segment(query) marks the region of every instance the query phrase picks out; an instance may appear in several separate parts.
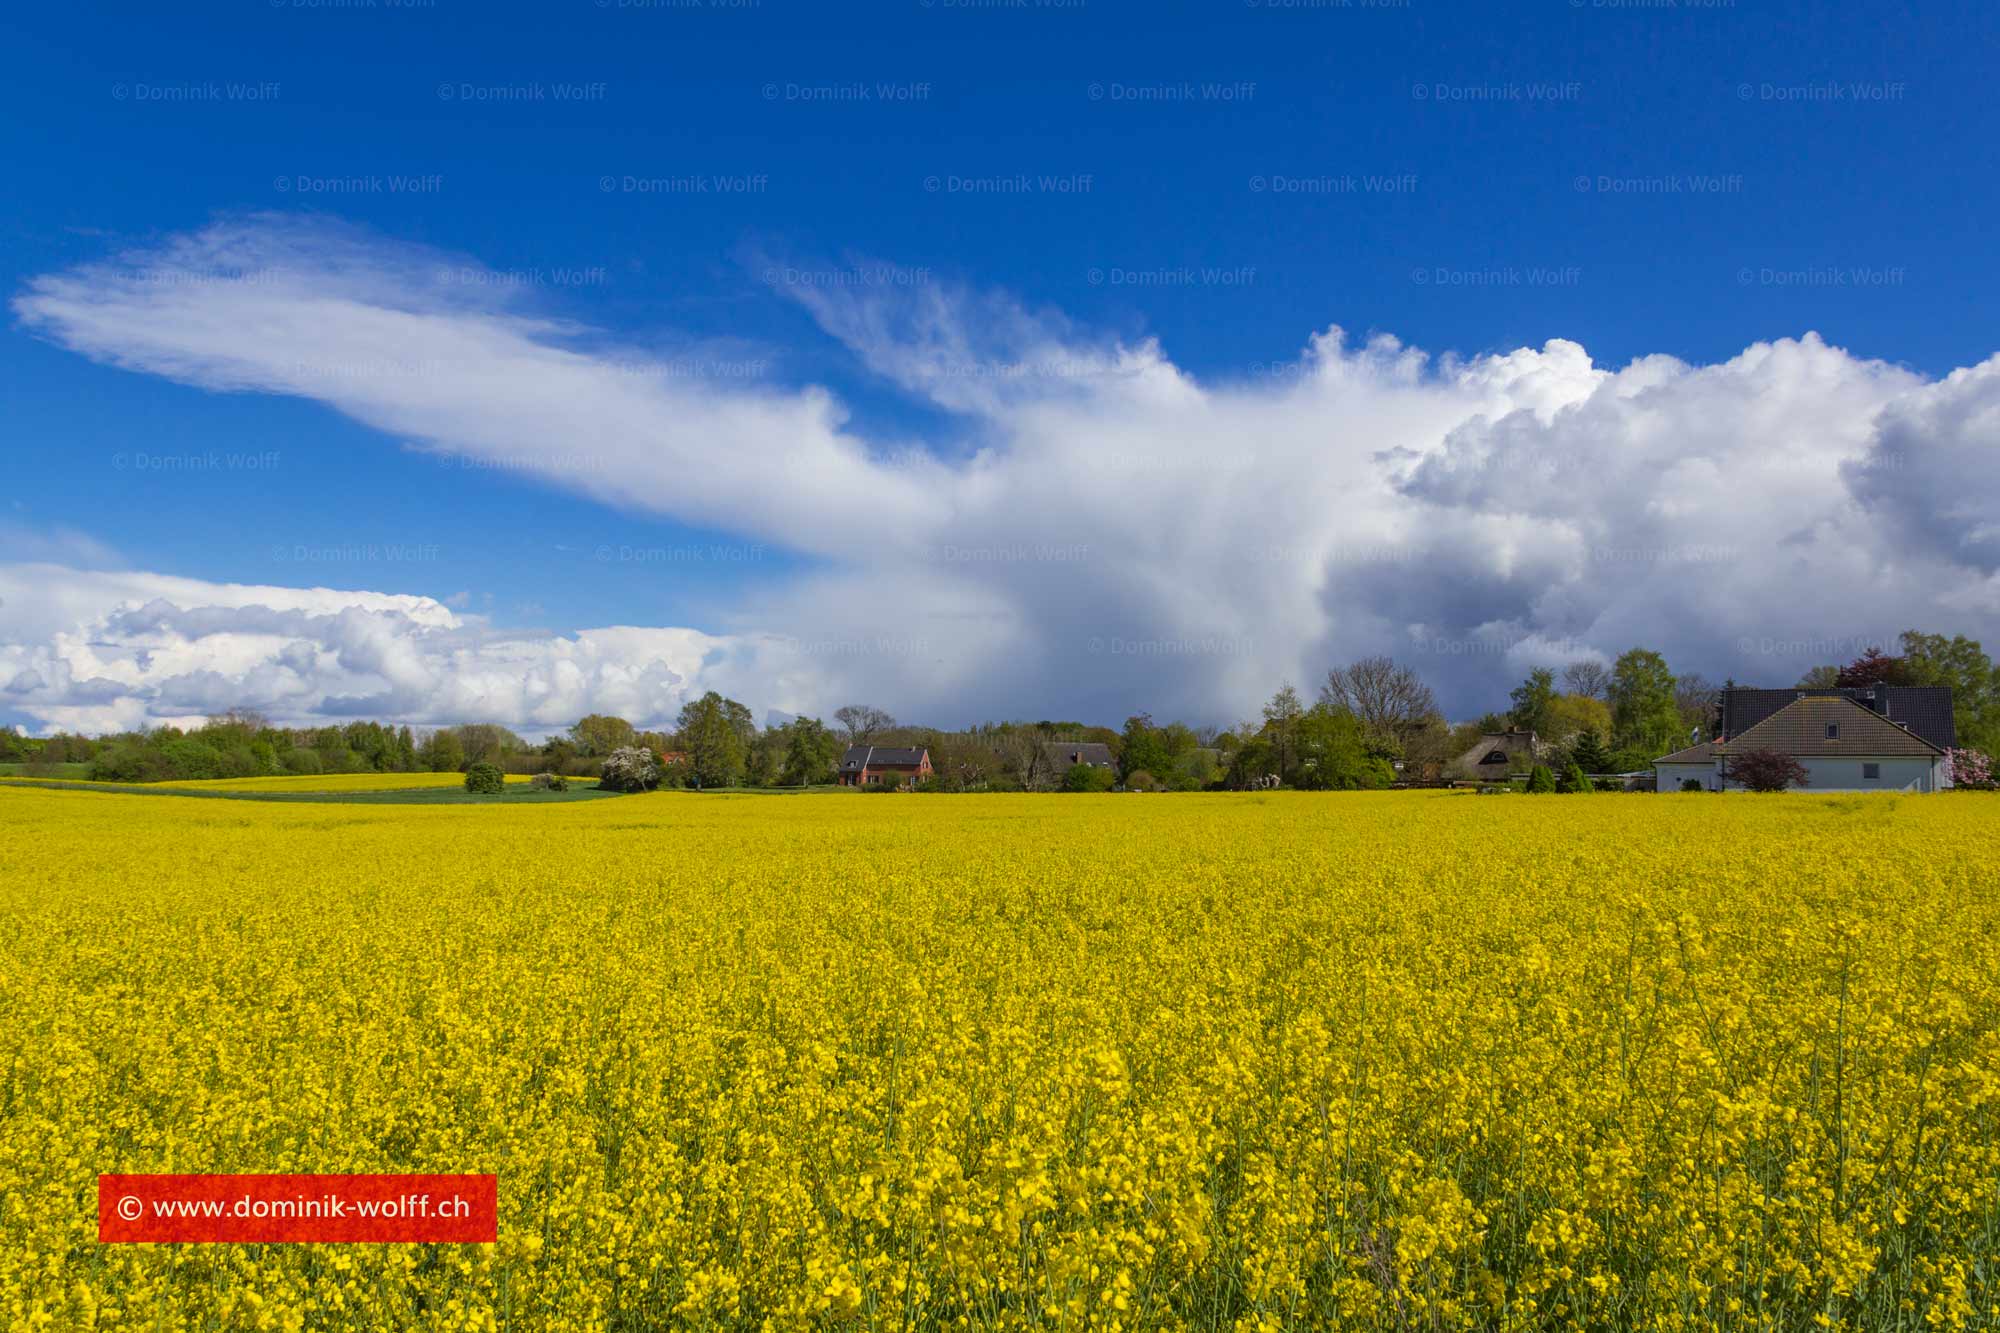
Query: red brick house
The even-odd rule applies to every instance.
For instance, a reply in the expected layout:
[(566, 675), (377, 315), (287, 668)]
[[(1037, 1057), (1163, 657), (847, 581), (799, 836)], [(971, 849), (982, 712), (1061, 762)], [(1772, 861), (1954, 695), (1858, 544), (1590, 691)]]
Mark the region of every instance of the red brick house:
[(931, 776), (933, 772), (927, 749), (922, 747), (894, 747), (855, 745), (848, 748), (840, 764), (836, 780), (844, 786), (911, 785)]

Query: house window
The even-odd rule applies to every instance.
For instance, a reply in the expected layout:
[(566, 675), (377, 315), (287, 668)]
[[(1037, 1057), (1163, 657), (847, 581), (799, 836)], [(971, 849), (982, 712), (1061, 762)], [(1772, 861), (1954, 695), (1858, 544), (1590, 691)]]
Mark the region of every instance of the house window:
[(1825, 727), (1825, 738), (1831, 740), (1837, 740), (1839, 737), (1839, 723), (1827, 723)]
[(1880, 780), (1880, 763), (1862, 763), (1862, 776), (1864, 780)]

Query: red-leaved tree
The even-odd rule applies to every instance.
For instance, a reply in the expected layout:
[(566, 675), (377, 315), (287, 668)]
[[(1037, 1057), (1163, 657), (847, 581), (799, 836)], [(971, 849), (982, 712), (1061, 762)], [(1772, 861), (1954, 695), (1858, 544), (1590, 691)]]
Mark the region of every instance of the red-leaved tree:
[(1727, 762), (1728, 778), (1754, 792), (1779, 792), (1790, 786), (1808, 786), (1809, 773), (1795, 757), (1773, 749), (1758, 749), (1730, 755)]

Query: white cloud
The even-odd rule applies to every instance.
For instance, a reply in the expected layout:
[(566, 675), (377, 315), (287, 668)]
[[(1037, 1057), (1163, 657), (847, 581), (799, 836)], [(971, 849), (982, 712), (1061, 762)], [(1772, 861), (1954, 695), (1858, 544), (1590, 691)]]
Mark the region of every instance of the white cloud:
[(0, 700), (45, 722), (163, 715), (238, 688), (268, 692), (247, 702), (298, 717), (354, 709), (424, 721), (484, 717), (538, 730), (596, 708), (658, 720), (690, 689), (722, 688), (760, 708), (819, 712), (858, 697), (947, 724), (982, 716), (1081, 716), (1114, 722), (1133, 708), (1214, 721), (1247, 715), (1282, 677), (1308, 686), (1332, 663), (1387, 650), (1421, 667), (1460, 713), (1487, 707), (1525, 667), (1657, 645), (1679, 666), (1773, 684), (1912, 625), (1995, 636), (2000, 627), (1997, 361), (1934, 382), (1805, 337), (1754, 346), (1712, 367), (1655, 355), (1611, 371), (1570, 341), (1463, 361), (1329, 328), (1293, 364), (1231, 382), (1199, 383), (1155, 344), (1094, 337), (1012, 301), (925, 283), (787, 288), (870, 371), (963, 417), (974, 436), (970, 454), (891, 449), (856, 435), (831, 394), (648, 373), (650, 359), (585, 327), (526, 309), (508, 285), (433, 281), (472, 262), (317, 222), (256, 217), (32, 282), (15, 307), (30, 329), (94, 358), (211, 388), (299, 394), (434, 449), (502, 464), (588, 494), (818, 554), (816, 571), (753, 594), (723, 626), (510, 637), (432, 600), (284, 589), (147, 591), (80, 574), (44, 577), (28, 618), (0, 630), (0, 678), (41, 681)]

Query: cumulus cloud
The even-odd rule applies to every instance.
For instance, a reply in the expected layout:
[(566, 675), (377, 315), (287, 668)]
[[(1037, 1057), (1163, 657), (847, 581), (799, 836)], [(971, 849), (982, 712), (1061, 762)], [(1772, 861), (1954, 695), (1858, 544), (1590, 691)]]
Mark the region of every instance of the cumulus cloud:
[(44, 721), (160, 716), (239, 689), (273, 714), (495, 719), (538, 730), (599, 708), (657, 720), (691, 690), (723, 688), (757, 707), (816, 713), (859, 697), (945, 724), (986, 716), (1078, 716), (1114, 722), (1135, 708), (1217, 722), (1248, 715), (1281, 678), (1309, 685), (1334, 663), (1388, 651), (1422, 669), (1459, 714), (1486, 708), (1527, 668), (1656, 645), (1679, 667), (1773, 684), (1912, 625), (1991, 635), (2000, 627), (2000, 532), (1993, 484), (2000, 361), (1934, 381), (1802, 335), (1702, 367), (1656, 355), (1610, 370), (1568, 340), (1468, 360), (1324, 329), (1290, 366), (1204, 383), (1155, 344), (1095, 335), (1011, 299), (927, 281), (783, 286), (866, 371), (959, 417), (950, 451), (863, 439), (829, 390), (686, 380), (596, 329), (530, 307), (509, 285), (435, 282), (476, 262), (305, 219), (245, 218), (30, 283), (14, 306), (29, 329), (92, 358), (214, 389), (297, 394), (436, 450), (501, 463), (552, 484), (818, 555), (809, 572), (750, 594), (724, 625), (509, 636), (438, 601), (312, 590), (138, 587), (152, 575), (48, 577), (27, 619), (0, 627), (0, 699)]
[(0, 650), (0, 702), (56, 728), (97, 732), (167, 722), (187, 723), (231, 707), (251, 707), (287, 724), (366, 717), (443, 724), (471, 719), (499, 720), (536, 732), (559, 729), (589, 711), (612, 711), (653, 723), (671, 718), (691, 682), (707, 679), (733, 685), (730, 664), (756, 647), (686, 629), (611, 627), (559, 634), (502, 631), (423, 596), (332, 589), (220, 584), (141, 573), (86, 571), (48, 565), (0, 566), (0, 596), (8, 610), (22, 609)]

